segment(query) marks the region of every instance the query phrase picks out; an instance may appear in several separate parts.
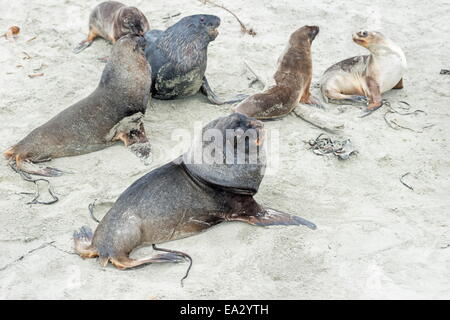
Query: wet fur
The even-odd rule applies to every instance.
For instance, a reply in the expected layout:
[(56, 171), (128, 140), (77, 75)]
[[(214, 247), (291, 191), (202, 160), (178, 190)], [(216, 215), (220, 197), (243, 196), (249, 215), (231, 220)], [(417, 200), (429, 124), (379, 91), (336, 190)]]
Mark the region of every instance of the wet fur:
[(145, 36), (147, 40), (146, 56), (152, 68), (152, 96), (158, 99), (172, 99), (186, 97), (197, 93), (201, 88), (207, 64), (207, 48), (209, 43), (215, 39), (208, 32), (208, 27), (200, 25), (198, 21), (200, 17), (204, 17), (207, 23), (213, 24), (212, 28), (218, 28), (220, 21), (219, 17), (208, 15), (195, 15), (186, 17), (164, 31), (158, 30), (152, 30), (147, 32)]

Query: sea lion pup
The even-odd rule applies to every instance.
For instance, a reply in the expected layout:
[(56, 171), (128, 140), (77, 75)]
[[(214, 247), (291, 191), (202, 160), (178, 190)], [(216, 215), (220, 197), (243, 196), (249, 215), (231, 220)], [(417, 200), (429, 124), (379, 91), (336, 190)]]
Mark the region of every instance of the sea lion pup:
[(105, 67), (98, 87), (90, 95), (59, 113), (46, 123), (34, 130), (18, 143), (4, 152), (5, 157), (14, 162), (18, 169), (29, 173), (47, 176), (61, 175), (61, 171), (51, 168), (37, 168), (32, 163), (47, 161), (53, 158), (78, 155), (100, 150), (112, 144), (117, 140), (121, 140), (127, 146), (137, 142), (147, 142), (142, 119), (146, 110), (151, 84), (150, 73), (150, 67), (144, 55), (143, 49), (145, 45), (144, 37), (133, 35), (126, 35), (117, 41), (112, 47), (111, 58)]
[(89, 32), (86, 40), (82, 41), (73, 51), (78, 53), (90, 46), (96, 37), (101, 37), (112, 42), (114, 44), (118, 39), (127, 34), (133, 34), (142, 35), (150, 29), (149, 24), (144, 14), (138, 9), (134, 7), (129, 7), (119, 2), (113, 1), (105, 1), (96, 6), (90, 14), (89, 23)]
[(367, 107), (362, 116), (368, 115), (382, 106), (382, 99), (381, 94), (392, 89), (399, 89), (403, 88), (403, 77), (407, 67), (406, 58), (401, 48), (392, 41), (378, 32), (361, 31), (353, 35), (353, 41), (357, 44), (362, 46), (370, 51), (371, 55), (357, 56), (344, 60), (328, 68), (323, 75), (320, 84), (322, 93), (327, 102), (341, 104), (356, 104), (367, 103)]
[(233, 109), (235, 112), (239, 112), (258, 119), (269, 119), (278, 118), (284, 116), (296, 108), (299, 103), (318, 105), (310, 93), (310, 87), (312, 76), (312, 68), (311, 45), (313, 41), (319, 32), (319, 27), (315, 26), (304, 26), (291, 34), (288, 44), (278, 61), (278, 69), (274, 75), (275, 85), (263, 92), (250, 96)]
[[(94, 234), (86, 227), (74, 233), (75, 250), (82, 257), (87, 258), (98, 257), (102, 266), (106, 266), (109, 261), (119, 269), (131, 268), (148, 263), (179, 262), (181, 257), (172, 253), (139, 260), (132, 259), (128, 256), (134, 248), (146, 244), (157, 244), (194, 235), (224, 221), (241, 221), (258, 226), (281, 225), (305, 225), (315, 230), (314, 224), (299, 217), (266, 208), (256, 202), (253, 197), (257, 192), (265, 171), (265, 153), (263, 147), (263, 126), (261, 122), (241, 114), (233, 114), (215, 120), (204, 126), (202, 140), (176, 160), (154, 170), (140, 178), (121, 194), (113, 206), (100, 222)], [(199, 157), (200, 161), (195, 161)]]
[(200, 92), (207, 96), (208, 100), (214, 104), (218, 104), (233, 103), (241, 101), (244, 97), (240, 96), (228, 101), (223, 101), (217, 97), (210, 87), (205, 75), (207, 64), (207, 50), (209, 43), (217, 38), (220, 22), (220, 18), (216, 16), (212, 15), (199, 14), (185, 17), (164, 31), (158, 30), (154, 30), (148, 31), (145, 35), (147, 42), (147, 46), (145, 52), (152, 69), (152, 96), (157, 99), (166, 100), (187, 97)]

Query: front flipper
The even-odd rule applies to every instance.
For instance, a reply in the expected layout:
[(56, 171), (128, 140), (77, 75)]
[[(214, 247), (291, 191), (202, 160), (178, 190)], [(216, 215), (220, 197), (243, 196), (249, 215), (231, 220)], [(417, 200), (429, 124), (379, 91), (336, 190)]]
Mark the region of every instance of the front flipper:
[(366, 83), (368, 88), (368, 98), (369, 102), (366, 109), (363, 112), (360, 117), (365, 117), (369, 115), (381, 107), (385, 104), (382, 99), (380, 88), (378, 83), (375, 79), (371, 77), (367, 77), (366, 79)]
[(287, 225), (302, 225), (306, 226), (311, 229), (315, 230), (318, 227), (313, 223), (300, 217), (279, 211), (269, 208), (265, 208), (259, 211), (256, 215), (239, 215), (235, 214), (226, 219), (228, 221), (240, 221), (248, 223), (253, 225), (260, 226)]
[(227, 104), (232, 104), (237, 103), (242, 101), (248, 97), (248, 95), (239, 94), (230, 100), (224, 101), (217, 96), (212, 90), (205, 76), (203, 79), (202, 85), (200, 89), (201, 93), (205, 95), (212, 104), (220, 105)]
[(113, 127), (105, 138), (108, 141), (122, 141), (126, 147), (130, 147), (131, 151), (136, 154), (140, 158), (147, 158), (150, 154), (151, 148), (146, 135), (143, 120), (144, 115), (140, 112), (124, 118)]

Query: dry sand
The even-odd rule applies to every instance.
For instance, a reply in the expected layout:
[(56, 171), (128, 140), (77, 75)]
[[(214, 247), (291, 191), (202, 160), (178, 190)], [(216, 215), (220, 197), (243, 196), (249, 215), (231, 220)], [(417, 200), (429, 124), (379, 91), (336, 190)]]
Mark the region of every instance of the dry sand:
[[(141, 1), (127, 0), (126, 4), (138, 6), (146, 14), (153, 28), (165, 28), (180, 19), (162, 20), (166, 15), (180, 12), (182, 16), (199, 13), (217, 14), (222, 20), (219, 37), (210, 45), (207, 75), (213, 88), (222, 96), (258, 92), (258, 86), (250, 88), (251, 74), (244, 65), (245, 60), (263, 77), (270, 77), (290, 33), (304, 24), (318, 24), (322, 29), (313, 44), (314, 83), (328, 66), (340, 60), (366, 51), (351, 41), (351, 33), (362, 29), (379, 30), (401, 45), (407, 57), (409, 68), (404, 80), (405, 88), (384, 95), (396, 108), (399, 101), (408, 101), (414, 109), (426, 110), (427, 115), (397, 118), (416, 130), (427, 124), (435, 125), (420, 132), (390, 129), (383, 120), (386, 107), (360, 120), (358, 107), (327, 105), (327, 114), (345, 122), (346, 126), (340, 135), (351, 139), (359, 154), (346, 161), (314, 155), (302, 141), (314, 138), (322, 131), (292, 115), (265, 125), (270, 130), (280, 130), (279, 171), (266, 176), (256, 197), (261, 203), (308, 218), (319, 226), (316, 231), (298, 227), (257, 228), (241, 223), (225, 223), (197, 236), (169, 243), (165, 247), (186, 251), (196, 260), (183, 289), (179, 282), (188, 264), (154, 265), (130, 271), (119, 271), (112, 267), (102, 269), (95, 259), (83, 260), (73, 253), (72, 231), (84, 224), (96, 228), (86, 209), (90, 202), (98, 198), (97, 216), (103, 215), (123, 190), (146, 172), (172, 159), (178, 142), (172, 138), (173, 129), (182, 128), (192, 131), (195, 121), (207, 122), (230, 111), (230, 106), (213, 106), (201, 95), (178, 101), (152, 101), (147, 111), (145, 125), (153, 147), (153, 161), (146, 165), (120, 144), (92, 154), (54, 160), (51, 165), (74, 173), (50, 179), (61, 201), (51, 206), (25, 204), (31, 197), (20, 192), (34, 192), (33, 185), (22, 180), (2, 160), (0, 173), (0, 298), (98, 299), (203, 299), (256, 298), (260, 299), (413, 298), (439, 299), (450, 298), (450, 163), (448, 159), (450, 132), (449, 119), (450, 76), (438, 75), (441, 68), (449, 68), (450, 2), (446, 1), (427, 2), (421, 1), (306, 1), (230, 0), (225, 3), (258, 33), (256, 37), (241, 34), (239, 26), (231, 15), (220, 9), (205, 6), (196, 1)], [(104, 66), (97, 58), (108, 56), (111, 45), (100, 39), (77, 56), (71, 50), (86, 35), (88, 14), (99, 1), (22, 0), (14, 1), (0, 0), (0, 31), (17, 24), (22, 30), (16, 43), (0, 39), (0, 149), (4, 150), (51, 117), (88, 94), (96, 87)], [(142, 248), (133, 255), (140, 257), (152, 254), (151, 248)], [(411, 190), (399, 183), (399, 176), (411, 172), (404, 180), (415, 189)], [(40, 72), (45, 76), (30, 79), (27, 75)]]

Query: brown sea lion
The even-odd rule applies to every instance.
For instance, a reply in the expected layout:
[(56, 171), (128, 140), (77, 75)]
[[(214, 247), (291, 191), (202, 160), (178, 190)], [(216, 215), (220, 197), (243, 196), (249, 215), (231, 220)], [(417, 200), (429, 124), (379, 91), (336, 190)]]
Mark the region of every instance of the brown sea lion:
[(73, 50), (76, 54), (80, 52), (91, 45), (95, 38), (100, 37), (110, 41), (114, 44), (118, 39), (127, 34), (133, 34), (142, 35), (149, 30), (150, 26), (144, 14), (138, 9), (134, 7), (129, 7), (119, 2), (113, 1), (105, 1), (96, 6), (90, 14), (89, 23), (89, 32), (86, 40), (83, 41)]
[(122, 140), (127, 146), (137, 142), (146, 142), (147, 140), (142, 122), (142, 118), (147, 106), (151, 84), (151, 71), (143, 51), (145, 44), (144, 38), (136, 35), (127, 35), (118, 40), (113, 46), (110, 59), (103, 71), (99, 85), (90, 95), (59, 113), (46, 123), (34, 130), (18, 143), (4, 152), (7, 159), (14, 161), (18, 169), (29, 173), (47, 176), (52, 176), (62, 174), (59, 170), (51, 168), (38, 169), (33, 163), (47, 161), (53, 158), (78, 155), (100, 150), (110, 145), (117, 140)]
[(320, 105), (310, 94), (310, 87), (312, 76), (312, 67), (311, 44), (319, 32), (319, 27), (315, 26), (304, 26), (291, 34), (288, 44), (285, 50), (278, 60), (278, 69), (274, 75), (275, 85), (263, 92), (250, 96), (234, 108), (234, 112), (239, 112), (258, 119), (269, 119), (281, 117), (286, 115), (297, 107), (298, 103)]
[(194, 235), (224, 221), (240, 221), (259, 226), (282, 225), (305, 225), (313, 229), (317, 228), (314, 224), (299, 217), (267, 208), (257, 203), (253, 197), (257, 192), (264, 174), (265, 162), (263, 123), (238, 113), (214, 120), (204, 127), (202, 140), (178, 159), (154, 170), (139, 179), (121, 194), (113, 206), (100, 222), (94, 234), (86, 226), (74, 234), (75, 250), (83, 258), (100, 257), (99, 262), (105, 267), (109, 261), (120, 270), (150, 263), (179, 262), (182, 256), (172, 253), (159, 254), (150, 258), (136, 260), (129, 257), (132, 250), (142, 245), (157, 244)]
[(327, 69), (322, 77), (320, 86), (323, 95), (327, 102), (341, 104), (356, 104), (367, 103), (367, 107), (362, 116), (367, 115), (381, 107), (383, 103), (381, 94), (392, 89), (399, 89), (403, 88), (403, 77), (407, 67), (406, 58), (401, 48), (395, 43), (378, 32), (361, 31), (353, 35), (353, 41), (357, 44), (362, 46), (370, 51), (371, 55), (358, 56), (344, 60), (334, 65)]

